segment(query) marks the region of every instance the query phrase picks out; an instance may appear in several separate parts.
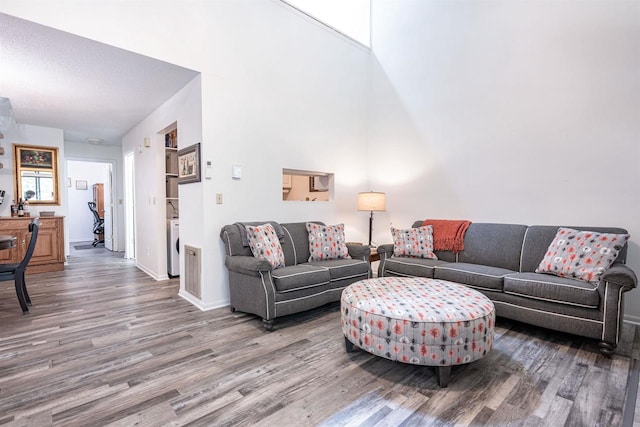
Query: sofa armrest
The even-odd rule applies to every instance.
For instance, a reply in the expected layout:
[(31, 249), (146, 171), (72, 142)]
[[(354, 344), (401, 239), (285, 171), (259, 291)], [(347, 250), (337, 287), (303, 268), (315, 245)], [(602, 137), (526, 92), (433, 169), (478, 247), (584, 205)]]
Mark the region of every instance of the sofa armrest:
[(349, 256), (354, 259), (361, 259), (365, 261), (368, 261), (371, 251), (370, 247), (366, 245), (350, 243), (346, 244), (348, 250)]
[(608, 270), (604, 272), (601, 278), (601, 283), (607, 282), (610, 284), (616, 285), (622, 288), (624, 293), (637, 287), (637, 277), (633, 270), (621, 263), (614, 263)]
[(272, 271), (273, 267), (266, 259), (246, 256), (226, 256), (225, 263), (226, 267), (231, 271), (258, 277), (260, 272)]
[(387, 258), (393, 255), (394, 249), (394, 245), (392, 244), (384, 244), (377, 247), (377, 251), (381, 258), (383, 257)]

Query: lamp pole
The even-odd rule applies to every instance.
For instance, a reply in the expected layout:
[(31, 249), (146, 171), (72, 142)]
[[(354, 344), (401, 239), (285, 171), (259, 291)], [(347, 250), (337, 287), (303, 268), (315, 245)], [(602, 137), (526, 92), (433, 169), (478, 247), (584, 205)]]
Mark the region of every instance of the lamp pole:
[(369, 237), (368, 246), (372, 247), (372, 233), (373, 215), (373, 211), (370, 211), (369, 226)]

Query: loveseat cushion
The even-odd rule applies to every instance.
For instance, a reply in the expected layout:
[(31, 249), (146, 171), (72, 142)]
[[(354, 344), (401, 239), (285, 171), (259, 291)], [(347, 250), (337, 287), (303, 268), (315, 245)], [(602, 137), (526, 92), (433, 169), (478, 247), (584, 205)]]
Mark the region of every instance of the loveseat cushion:
[(448, 263), (435, 267), (434, 278), (455, 282), (476, 288), (503, 291), (503, 280), (505, 276), (513, 273), (515, 271), (496, 267), (458, 262), (459, 263)]
[(397, 257), (393, 256), (384, 260), (384, 276), (416, 276), (429, 278), (433, 278), (433, 271), (436, 265), (446, 264), (445, 261), (422, 258), (404, 257)]
[(330, 273), (328, 269), (307, 264), (301, 264), (297, 265), (284, 267), (273, 271), (272, 275), (274, 284), (278, 292), (288, 292), (328, 284), (330, 281)]
[(369, 266), (368, 262), (356, 259), (342, 259), (338, 260), (334, 260), (313, 262), (308, 263), (316, 267), (328, 269), (331, 281), (342, 280), (344, 279), (360, 277), (364, 279), (368, 278), (369, 270)]
[(504, 293), (522, 296), (540, 300), (583, 307), (596, 308), (599, 306), (600, 298), (596, 284), (578, 280), (559, 277), (546, 274), (532, 273), (517, 273), (508, 275), (504, 279)]

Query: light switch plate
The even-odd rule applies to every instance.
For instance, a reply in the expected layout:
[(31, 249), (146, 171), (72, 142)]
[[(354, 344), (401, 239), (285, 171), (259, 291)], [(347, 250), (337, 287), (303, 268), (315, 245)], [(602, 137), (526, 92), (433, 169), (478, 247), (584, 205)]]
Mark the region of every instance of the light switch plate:
[(241, 165), (232, 165), (232, 178), (235, 179), (241, 179), (242, 175), (242, 170)]

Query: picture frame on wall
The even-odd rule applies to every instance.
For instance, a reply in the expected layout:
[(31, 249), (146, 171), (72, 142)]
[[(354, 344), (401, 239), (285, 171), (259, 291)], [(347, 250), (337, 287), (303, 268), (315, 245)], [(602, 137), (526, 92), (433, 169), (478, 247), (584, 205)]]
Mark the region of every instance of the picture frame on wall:
[(33, 146), (29, 145), (13, 144), (14, 192), (17, 198), (21, 198), (28, 199), (30, 204), (35, 205), (60, 205), (59, 190), (58, 161), (58, 148), (49, 146)]
[(184, 184), (197, 182), (201, 182), (201, 172), (200, 149), (200, 143), (195, 144), (179, 150), (178, 153), (178, 184)]
[(76, 180), (76, 189), (79, 190), (87, 190), (88, 188), (88, 182), (85, 180)]

